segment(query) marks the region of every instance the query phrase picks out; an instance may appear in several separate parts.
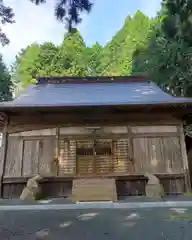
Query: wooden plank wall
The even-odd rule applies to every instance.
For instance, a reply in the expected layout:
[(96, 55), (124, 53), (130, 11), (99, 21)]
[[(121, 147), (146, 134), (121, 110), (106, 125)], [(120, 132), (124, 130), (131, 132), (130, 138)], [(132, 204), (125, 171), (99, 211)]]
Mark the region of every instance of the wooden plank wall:
[(141, 137), (143, 138), (138, 138), (134, 139), (133, 144), (134, 148), (133, 153), (134, 151), (135, 171), (137, 172), (141, 172), (162, 173), (176, 173), (183, 172), (183, 166), (180, 146), (179, 139), (176, 137), (163, 137), (153, 138)]
[(8, 176), (15, 177), (19, 177), (23, 175), (21, 173), (22, 169), (23, 147), (23, 142), (22, 137), (18, 136), (14, 136), (10, 137), (9, 135), (8, 140), (8, 145), (6, 161), (4, 177), (10, 177)]
[(54, 157), (54, 147), (55, 141), (54, 137), (36, 140), (36, 139), (31, 140), (27, 140), (20, 136), (8, 136), (8, 150), (7, 154), (5, 170), (4, 177), (26, 177), (33, 176), (39, 173), (45, 176), (51, 175), (52, 171), (51, 167)]
[(58, 158), (58, 166), (56, 166), (54, 161), (56, 141), (56, 128), (44, 130), (36, 130), (28, 132), (15, 133), (9, 134), (8, 141), (8, 149), (4, 177), (25, 177), (34, 175), (39, 173), (45, 176), (55, 176), (76, 175), (83, 164), (87, 167), (86, 158), (79, 160), (76, 152), (76, 148), (81, 141), (94, 141), (95, 138), (102, 145), (102, 141), (111, 146), (113, 153), (111, 157), (106, 155), (96, 158), (97, 163), (95, 167), (96, 172), (102, 172), (106, 175), (112, 171), (116, 174), (132, 174), (149, 172), (161, 174), (165, 174), (184, 173), (182, 154), (180, 140), (180, 125), (176, 126), (134, 126), (130, 127), (122, 126), (109, 126), (101, 127), (94, 136), (92, 130), (84, 127), (70, 127), (60, 128)]

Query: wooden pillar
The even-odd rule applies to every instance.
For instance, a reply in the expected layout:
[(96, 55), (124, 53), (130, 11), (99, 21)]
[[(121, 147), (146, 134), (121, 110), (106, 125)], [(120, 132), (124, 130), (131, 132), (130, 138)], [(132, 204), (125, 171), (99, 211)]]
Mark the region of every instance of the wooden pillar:
[(56, 127), (55, 139), (54, 158), (52, 162), (51, 163), (51, 173), (53, 176), (57, 176), (58, 175), (59, 167), (59, 131), (60, 131), (59, 127)]
[(4, 116), (4, 125), (2, 133), (2, 141), (1, 146), (0, 163), (0, 196), (2, 199), (3, 195), (3, 179), (5, 170), (6, 158), (7, 154), (8, 138), (7, 128), (8, 126), (8, 116)]
[(179, 128), (180, 132), (180, 139), (181, 151), (183, 163), (185, 178), (185, 185), (186, 191), (190, 191), (191, 189), (191, 185), (190, 178), (189, 169), (188, 160), (186, 148), (185, 139), (183, 128), (183, 126), (182, 124)]
[(56, 140), (55, 151), (55, 155), (56, 167), (57, 165), (56, 170), (56, 174), (58, 177), (59, 171), (59, 142), (60, 128), (58, 127), (56, 127)]
[[(132, 164), (132, 168), (131, 170), (134, 174), (136, 171), (136, 165), (134, 157), (134, 144), (133, 135), (131, 127), (127, 127), (128, 137), (127, 136), (128, 142), (128, 154), (130, 154), (129, 156), (129, 160), (130, 160)], [(128, 171), (129, 173), (129, 169), (127, 169)]]
[(95, 176), (96, 174), (96, 141), (97, 137), (96, 139), (97, 134), (95, 128), (92, 133), (93, 143), (93, 151), (92, 166), (92, 172)]

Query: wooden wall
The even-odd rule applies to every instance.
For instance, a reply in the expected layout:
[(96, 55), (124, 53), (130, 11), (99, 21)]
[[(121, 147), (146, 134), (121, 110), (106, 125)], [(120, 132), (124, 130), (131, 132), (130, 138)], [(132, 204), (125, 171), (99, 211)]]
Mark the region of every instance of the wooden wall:
[(53, 173), (52, 164), (54, 157), (54, 152), (55, 138), (51, 137), (39, 139), (26, 139), (21, 136), (8, 136), (8, 149), (5, 167), (4, 177), (28, 177), (36, 175), (38, 172), (44, 176), (51, 175), (49, 174)]
[[(129, 127), (125, 126), (103, 127), (102, 126), (95, 131), (85, 127), (64, 127), (59, 129), (59, 138), (56, 137), (56, 128), (30, 131), (9, 134), (8, 141), (8, 148), (6, 160), (4, 177), (29, 177), (39, 173), (44, 176), (59, 176), (83, 174), (83, 170), (85, 174), (93, 174), (92, 168), (95, 168), (95, 173), (108, 174), (112, 172), (118, 175), (127, 174), (144, 173), (146, 172), (167, 174), (184, 173), (184, 166), (182, 154), (181, 139), (180, 131), (182, 126), (137, 126)], [(94, 157), (95, 163), (89, 159), (93, 157), (90, 152), (96, 144), (101, 146), (105, 149), (111, 149), (112, 153), (99, 154)], [(85, 155), (78, 154), (78, 151), (85, 151)], [(89, 170), (85, 170), (88, 166), (88, 162), (91, 163)]]
[[(185, 192), (187, 180), (186, 175), (188, 165), (186, 157), (186, 152), (182, 130), (182, 122), (174, 118), (168, 114), (161, 113), (154, 114), (106, 113), (104, 114), (95, 113), (89, 114), (78, 114), (78, 117), (73, 114), (40, 114), (16, 116), (11, 116), (9, 121), (8, 130), (8, 146), (3, 177), (3, 194), (4, 198), (18, 197), (26, 183), (28, 178), (38, 173), (45, 177), (41, 182), (43, 193), (43, 197), (70, 197), (72, 185), (72, 180), (80, 175), (90, 177), (93, 173), (110, 177), (115, 175), (118, 195), (121, 198), (132, 195), (145, 195), (145, 185), (147, 180), (143, 175), (146, 171), (154, 173), (158, 176), (167, 194), (179, 194)], [(95, 161), (89, 160), (93, 158), (93, 149), (99, 153), (94, 156)], [(101, 128), (92, 129), (95, 125)], [(89, 127), (85, 127), (85, 122)], [(104, 154), (99, 151), (104, 151)]]

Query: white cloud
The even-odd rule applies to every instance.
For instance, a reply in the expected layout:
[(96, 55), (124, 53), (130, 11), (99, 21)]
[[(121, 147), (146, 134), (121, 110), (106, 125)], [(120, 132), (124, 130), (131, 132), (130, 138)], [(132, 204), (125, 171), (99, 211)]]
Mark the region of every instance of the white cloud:
[[(46, 41), (50, 41), (56, 44), (60, 43), (66, 30), (64, 24), (59, 23), (55, 18), (54, 13), (54, 8), (55, 0), (48, 0), (46, 5), (36, 6), (28, 0), (6, 0), (5, 3), (10, 6), (14, 9), (16, 23), (14, 24), (3, 26), (3, 30), (7, 35), (10, 40), (10, 44), (2, 49), (1, 52), (3, 55), (5, 61), (8, 65), (14, 61), (15, 56), (21, 49), (34, 42), (42, 43)], [(95, 15), (94, 11), (88, 16), (84, 15), (82, 16), (83, 20), (78, 28), (86, 40), (87, 44), (92, 38), (92, 42), (99, 40), (98, 31), (94, 32), (89, 30), (94, 28), (95, 21), (97, 24), (98, 22), (101, 4), (102, 1), (96, 0), (95, 5), (93, 11), (95, 8)], [(140, 10), (149, 16), (154, 16), (156, 12), (160, 6), (160, 0), (139, 0), (139, 6)], [(107, 38), (111, 38), (116, 30), (115, 28), (114, 31), (110, 31), (110, 36)], [(93, 18), (93, 25), (91, 19), (91, 18)], [(126, 11), (125, 15), (128, 13)], [(96, 29), (98, 30), (98, 26)]]
[(3, 30), (11, 41), (10, 44), (2, 49), (3, 56), (6, 62), (9, 63), (13, 61), (15, 56), (20, 49), (25, 47), (33, 42), (37, 42), (42, 43), (46, 41), (51, 41), (57, 44), (62, 41), (65, 30), (65, 26), (57, 21), (54, 16), (54, 8), (53, 8), (55, 0), (49, 1), (49, 3), (45, 5), (37, 6), (33, 4), (28, 0), (7, 0), (6, 4), (10, 6), (14, 9), (16, 23), (9, 25), (3, 26)]

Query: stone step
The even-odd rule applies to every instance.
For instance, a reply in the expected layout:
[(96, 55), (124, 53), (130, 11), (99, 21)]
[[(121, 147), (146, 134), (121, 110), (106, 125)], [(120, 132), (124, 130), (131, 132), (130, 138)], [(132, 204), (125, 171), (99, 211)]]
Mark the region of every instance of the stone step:
[(117, 200), (116, 184), (115, 179), (111, 178), (112, 179), (104, 178), (94, 178), (92, 179), (79, 179), (73, 180), (72, 197), (72, 201), (74, 202), (87, 201), (111, 201), (116, 202)]

